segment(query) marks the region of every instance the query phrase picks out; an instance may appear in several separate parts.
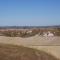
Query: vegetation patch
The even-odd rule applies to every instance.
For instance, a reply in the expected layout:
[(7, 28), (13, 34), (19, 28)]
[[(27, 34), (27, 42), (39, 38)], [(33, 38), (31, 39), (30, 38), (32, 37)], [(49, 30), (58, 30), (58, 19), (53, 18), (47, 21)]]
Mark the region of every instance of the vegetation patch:
[[(42, 37), (44, 33), (52, 32), (51, 33), (55, 35), (53, 36), (60, 36), (60, 28), (56, 28), (46, 29), (39, 29), (35, 28), (37, 29), (33, 29), (29, 30), (31, 29), (26, 30), (28, 29), (24, 30), (26, 29), (20, 30), (16, 29), (18, 30), (12, 30), (12, 31), (7, 29), (7, 32), (6, 30), (2, 31), (0, 31), (0, 37), (2, 35), (3, 36), (16, 37), (28, 37), (35, 36), (37, 33), (40, 37), (40, 34)], [(30, 33), (30, 31), (31, 31), (31, 32)]]

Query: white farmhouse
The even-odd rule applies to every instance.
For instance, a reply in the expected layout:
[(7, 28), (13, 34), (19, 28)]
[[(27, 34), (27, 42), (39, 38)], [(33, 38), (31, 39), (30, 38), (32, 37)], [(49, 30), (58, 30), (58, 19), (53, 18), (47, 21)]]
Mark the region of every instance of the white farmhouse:
[(48, 36), (54, 36), (54, 34), (50, 32), (48, 32)]

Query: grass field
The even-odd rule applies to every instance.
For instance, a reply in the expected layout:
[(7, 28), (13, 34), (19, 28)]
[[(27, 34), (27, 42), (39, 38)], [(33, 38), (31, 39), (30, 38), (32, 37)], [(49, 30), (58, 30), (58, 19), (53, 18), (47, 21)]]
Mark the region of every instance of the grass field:
[[(16, 53), (15, 55), (13, 54), (14, 53), (14, 51), (11, 52), (11, 50), (15, 50), (16, 51), (17, 50), (17, 52), (19, 51), (20, 48), (17, 48), (17, 46), (15, 47), (13, 46), (12, 45), (25, 46), (25, 47), (34, 48), (42, 51), (45, 51), (46, 53), (48, 53), (56, 57), (55, 57), (60, 59), (60, 37), (38, 37), (39, 36), (29, 37), (29, 38), (20, 38), (20, 37), (5, 37), (5, 36), (0, 36), (0, 48), (1, 50), (0, 50), (0, 54), (3, 54), (3, 55), (0, 55), (0, 58), (2, 56), (2, 57), (6, 55), (6, 57), (9, 55), (9, 57), (5, 59), (4, 58), (0, 59), (0, 60), (8, 60), (8, 58), (10, 58), (12, 55), (16, 57), (17, 56), (18, 57), (18, 53)], [(11, 44), (11, 46), (8, 45), (4, 45), (4, 44)], [(8, 52), (8, 55), (5, 53), (4, 52)], [(10, 53), (11, 52), (11, 55), (9, 55)], [(16, 58), (16, 60), (19, 58)], [(28, 60), (27, 58), (26, 60)], [(3, 44), (1, 45), (1, 44)], [(13, 57), (12, 58), (13, 59)], [(23, 49), (24, 50), (24, 49)], [(29, 53), (30, 54), (30, 53)], [(20, 54), (19, 54), (20, 55)], [(30, 55), (29, 55), (30, 56)], [(11, 60), (11, 59), (10, 60)]]
[(37, 36), (27, 38), (15, 37), (10, 37), (0, 36), (0, 43), (12, 44), (17, 45), (32, 46), (32, 45), (34, 46), (38, 45), (36, 46), (42, 45), (46, 46), (44, 45), (51, 45), (49, 46), (54, 45), (58, 45), (56, 46), (60, 45), (60, 37), (56, 36), (57, 37), (45, 37), (39, 36), (35, 35)]
[(30, 46), (30, 48), (33, 48), (44, 51), (50, 54), (51, 54), (56, 57), (60, 59), (60, 46)]
[(0, 60), (59, 60), (57, 58), (49, 54), (42, 51), (41, 51), (34, 49), (29, 48), (20, 46), (16, 46), (16, 44), (14, 47), (14, 45), (0, 44)]

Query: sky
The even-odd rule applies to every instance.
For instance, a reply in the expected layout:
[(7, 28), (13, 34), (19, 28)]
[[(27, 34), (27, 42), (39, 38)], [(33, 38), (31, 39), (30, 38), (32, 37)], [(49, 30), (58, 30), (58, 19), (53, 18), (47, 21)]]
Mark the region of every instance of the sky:
[(56, 25), (60, 25), (60, 0), (0, 0), (0, 26), (43, 26)]

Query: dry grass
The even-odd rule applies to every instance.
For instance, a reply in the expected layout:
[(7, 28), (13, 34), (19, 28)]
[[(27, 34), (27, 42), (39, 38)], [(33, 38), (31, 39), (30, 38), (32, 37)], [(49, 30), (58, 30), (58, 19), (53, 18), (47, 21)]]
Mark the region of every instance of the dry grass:
[[(0, 36), (0, 43), (3, 43), (3, 44), (13, 44), (13, 45), (19, 45), (20, 46), (20, 45), (26, 46), (31, 48), (32, 47), (32, 48), (35, 48), (46, 52), (50, 54), (51, 53), (53, 56), (56, 56), (57, 58), (60, 58), (60, 46), (57, 45), (60, 45), (60, 37), (39, 37), (39, 36), (29, 37), (29, 38), (20, 38), (20, 37), (5, 37), (5, 36)], [(50, 46), (50, 45), (53, 45), (53, 46)], [(48, 47), (47, 45), (49, 45)], [(43, 45), (43, 46), (42, 45)], [(45, 46), (46, 45), (46, 46)]]
[(60, 46), (30, 46), (30, 48), (33, 48), (44, 51), (50, 54), (51, 54), (56, 57), (60, 59)]
[(20, 46), (8, 45), (4, 44), (0, 44), (0, 60), (59, 60), (53, 56), (42, 51), (38, 51), (38, 50), (25, 47)]

